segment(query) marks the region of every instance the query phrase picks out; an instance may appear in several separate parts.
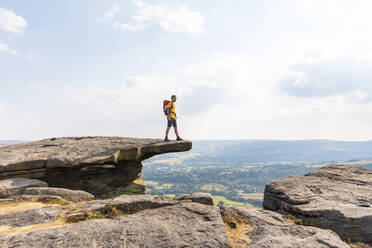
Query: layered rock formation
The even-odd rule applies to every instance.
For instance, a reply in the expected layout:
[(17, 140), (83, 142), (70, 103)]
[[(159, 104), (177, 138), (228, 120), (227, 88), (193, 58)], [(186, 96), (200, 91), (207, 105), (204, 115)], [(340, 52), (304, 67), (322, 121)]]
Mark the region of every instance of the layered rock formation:
[[(204, 194), (195, 194), (185, 198), (157, 197), (146, 195), (123, 195), (109, 200), (95, 200), (79, 204), (39, 206), (23, 211), (17, 210), (2, 214), (2, 210), (6, 209), (6, 203), (0, 204), (0, 247), (141, 247), (228, 247), (228, 239), (225, 227), (220, 215), (218, 207), (206, 203), (211, 202), (211, 196)], [(27, 206), (24, 201), (18, 203)], [(7, 204), (16, 204), (12, 202)]]
[(47, 182), (50, 187), (59, 187), (78, 190), (83, 190), (93, 194), (99, 198), (107, 198), (116, 196), (124, 193), (128, 194), (143, 193), (145, 189), (140, 179), (142, 166), (141, 161), (158, 154), (173, 152), (179, 152), (191, 150), (192, 144), (190, 141), (174, 141), (165, 143), (157, 139), (145, 139), (114, 137), (72, 137), (70, 138), (55, 138), (22, 144), (0, 147), (0, 179), (13, 178), (22, 178), (39, 179)]
[(348, 240), (372, 244), (372, 170), (350, 166), (338, 165), (330, 165), (324, 167), (317, 171), (309, 173), (304, 176), (292, 176), (276, 180), (267, 185), (265, 191), (263, 205), (266, 209), (273, 210), (294, 215), (302, 220), (304, 224), (332, 230), (338, 234), (344, 240)]

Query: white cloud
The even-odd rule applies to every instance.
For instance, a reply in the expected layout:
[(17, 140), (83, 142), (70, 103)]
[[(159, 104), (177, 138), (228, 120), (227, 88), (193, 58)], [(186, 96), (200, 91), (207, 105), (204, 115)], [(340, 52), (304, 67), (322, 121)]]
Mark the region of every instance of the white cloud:
[(115, 19), (114, 26), (120, 27), (124, 30), (129, 31), (139, 31), (148, 28), (152, 25), (155, 25), (168, 32), (177, 33), (186, 33), (196, 35), (200, 35), (205, 33), (204, 22), (205, 17), (200, 12), (192, 11), (185, 5), (181, 4), (171, 6), (165, 5), (153, 5), (141, 0), (132, 0), (132, 2), (137, 9), (137, 11), (131, 17), (134, 23), (121, 23), (115, 16), (119, 11), (119, 5), (117, 4), (110, 8), (110, 10), (104, 13), (104, 19)]
[[(148, 74), (138, 75), (128, 78), (119, 89), (107, 89), (99, 87), (93, 87), (81, 89), (71, 88), (71, 92), (74, 99), (82, 104), (92, 106), (93, 103), (95, 109), (101, 108), (106, 110), (106, 113), (110, 112), (109, 116), (120, 116), (126, 113), (147, 113), (151, 116), (159, 107), (157, 103), (164, 98), (170, 98), (170, 94), (177, 94), (180, 98), (180, 106), (187, 102), (184, 107), (184, 112), (191, 113), (200, 113), (213, 106), (222, 100), (229, 96), (229, 91), (236, 85), (236, 80), (231, 72), (231, 68), (224, 63), (209, 61), (205, 62), (178, 68), (175, 72), (165, 74), (154, 72)], [(143, 105), (136, 107), (138, 99), (143, 99)], [(202, 98), (208, 99), (209, 104), (203, 104)]]
[(21, 33), (23, 32), (25, 27), (28, 25), (25, 19), (21, 16), (16, 15), (15, 13), (4, 8), (0, 8), (0, 28), (1, 28), (6, 31), (11, 32), (17, 33)]
[(372, 67), (368, 61), (359, 61), (352, 57), (346, 57), (344, 58), (337, 58), (329, 60), (312, 61), (311, 63), (307, 62), (298, 62), (290, 67), (290, 71), (279, 83), (281, 89), (291, 95), (299, 97), (325, 97), (338, 95), (342, 95), (349, 99), (353, 99), (356, 101), (367, 102), (372, 100)]
[(25, 56), (27, 57), (27, 58), (32, 60), (36, 58), (36, 55), (31, 53)]
[(103, 14), (104, 17), (108, 19), (112, 19), (114, 18), (116, 13), (118, 13), (120, 9), (120, 5), (118, 4), (119, 3), (115, 4), (107, 11)]
[(116, 26), (118, 26), (127, 31), (137, 31), (145, 29), (147, 27), (144, 25), (137, 25), (125, 24), (121, 24), (118, 22), (117, 21)]
[(183, 32), (193, 34), (201, 34), (205, 33), (204, 24), (204, 17), (201, 13), (189, 10), (187, 6), (180, 4), (172, 8), (168, 6), (164, 5), (152, 5), (140, 0), (133, 0), (133, 2), (138, 9), (136, 13), (132, 17), (132, 19), (140, 23), (155, 24), (157, 25), (166, 31), (171, 32)]
[(0, 43), (0, 53), (8, 53), (12, 55), (19, 55), (19, 52), (15, 50), (11, 49), (10, 49), (8, 45), (3, 43)]

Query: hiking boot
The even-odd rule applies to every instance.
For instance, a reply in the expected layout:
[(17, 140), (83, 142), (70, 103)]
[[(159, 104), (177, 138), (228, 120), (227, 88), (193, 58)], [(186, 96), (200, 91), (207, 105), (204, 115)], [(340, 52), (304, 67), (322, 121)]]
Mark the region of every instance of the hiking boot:
[(166, 136), (164, 140), (164, 142), (168, 142), (169, 140), (167, 136)]
[(178, 136), (177, 137), (176, 141), (177, 140), (178, 141), (182, 141), (183, 139)]

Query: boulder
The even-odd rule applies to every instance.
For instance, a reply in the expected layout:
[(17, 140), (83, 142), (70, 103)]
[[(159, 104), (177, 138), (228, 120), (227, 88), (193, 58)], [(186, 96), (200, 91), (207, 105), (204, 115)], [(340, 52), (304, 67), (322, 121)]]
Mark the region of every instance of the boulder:
[(0, 147), (0, 179), (4, 179), (20, 177), (35, 179), (39, 179), (47, 182), (49, 186), (77, 190), (83, 190), (93, 194), (99, 198), (110, 198), (124, 193), (131, 194), (145, 193), (145, 187), (140, 183), (134, 183), (135, 180), (140, 179), (142, 166), (141, 161), (156, 155), (164, 153), (187, 151), (191, 149), (192, 145), (191, 141), (178, 141), (164, 142), (158, 139), (143, 139), (119, 137), (69, 137), (67, 138), (54, 138), (38, 141), (10, 146)]
[(309, 173), (304, 176), (292, 176), (275, 180), (267, 185), (265, 189), (263, 204), (264, 208), (284, 213), (289, 213), (302, 220), (304, 224), (332, 230), (338, 234), (344, 240), (350, 240), (354, 242), (363, 242), (368, 244), (372, 244), (372, 170), (344, 165), (328, 165), (317, 171)]
[(176, 199), (183, 200), (191, 200), (191, 201), (207, 205), (214, 205), (213, 202), (213, 200), (211, 194), (207, 193), (193, 193), (190, 195), (181, 196), (178, 198)]
[(12, 196), (19, 195), (23, 194), (26, 188), (29, 187), (46, 187), (47, 183), (40, 180), (35, 179), (17, 178), (10, 178), (12, 179), (0, 180), (0, 198), (6, 198)]
[(93, 195), (84, 191), (78, 190), (71, 190), (63, 188), (43, 187), (31, 187), (25, 189), (24, 194), (29, 195), (46, 195), (59, 196), (68, 201), (76, 202), (87, 201), (94, 199)]
[[(349, 246), (340, 239), (333, 231), (307, 226), (299, 225), (292, 223), (292, 219), (287, 219), (280, 214), (266, 210), (260, 210), (254, 207), (247, 206), (239, 207), (230, 206), (222, 209), (221, 213), (228, 227), (231, 239), (229, 244), (233, 247), (267, 248), (267, 247), (284, 248), (327, 248), (331, 247), (344, 248), (349, 248)], [(247, 230), (238, 230), (243, 228)]]

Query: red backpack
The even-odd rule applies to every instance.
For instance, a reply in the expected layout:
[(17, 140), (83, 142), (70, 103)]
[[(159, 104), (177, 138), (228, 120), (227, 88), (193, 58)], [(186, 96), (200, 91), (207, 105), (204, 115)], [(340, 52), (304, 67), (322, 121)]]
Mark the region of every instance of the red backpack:
[(164, 100), (163, 103), (163, 110), (166, 116), (167, 114), (168, 116), (167, 111), (168, 107), (168, 103), (172, 101), (166, 100)]

